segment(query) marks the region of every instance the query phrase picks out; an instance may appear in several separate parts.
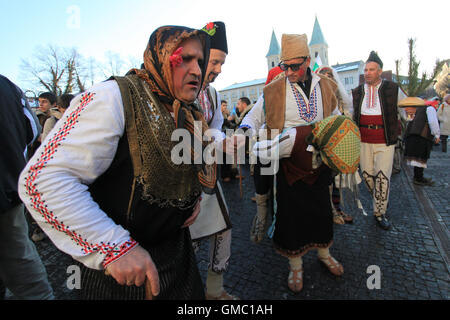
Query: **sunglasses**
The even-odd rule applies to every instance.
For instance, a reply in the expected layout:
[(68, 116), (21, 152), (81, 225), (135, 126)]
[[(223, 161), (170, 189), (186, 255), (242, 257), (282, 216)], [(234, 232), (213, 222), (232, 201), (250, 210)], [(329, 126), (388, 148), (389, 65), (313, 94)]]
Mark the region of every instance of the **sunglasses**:
[(293, 72), (294, 72), (298, 71), (302, 65), (306, 62), (306, 57), (305, 59), (302, 63), (296, 64), (288, 64), (282, 63), (280, 62), (278, 66), (279, 66), (282, 71), (287, 71), (290, 67)]

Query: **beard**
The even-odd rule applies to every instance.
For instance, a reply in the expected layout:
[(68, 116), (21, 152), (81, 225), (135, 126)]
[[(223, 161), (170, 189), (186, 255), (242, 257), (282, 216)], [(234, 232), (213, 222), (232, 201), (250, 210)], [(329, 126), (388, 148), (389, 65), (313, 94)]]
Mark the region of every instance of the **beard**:
[(206, 78), (209, 84), (210, 83), (211, 83), (215, 81), (215, 80), (218, 76), (218, 74), (213, 72), (210, 72)]

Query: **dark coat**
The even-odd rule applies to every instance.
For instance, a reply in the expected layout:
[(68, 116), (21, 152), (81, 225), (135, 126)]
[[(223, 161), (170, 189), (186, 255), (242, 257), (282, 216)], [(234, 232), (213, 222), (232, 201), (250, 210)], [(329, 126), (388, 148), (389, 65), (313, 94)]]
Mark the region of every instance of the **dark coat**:
[(41, 130), (39, 123), (36, 117), (29, 107), (23, 94), (20, 89), (4, 76), (0, 75), (0, 177), (0, 214), (1, 214), (21, 203), (20, 199), (17, 192), (18, 188), (18, 178), (26, 163), (25, 152), (27, 145), (34, 141)]

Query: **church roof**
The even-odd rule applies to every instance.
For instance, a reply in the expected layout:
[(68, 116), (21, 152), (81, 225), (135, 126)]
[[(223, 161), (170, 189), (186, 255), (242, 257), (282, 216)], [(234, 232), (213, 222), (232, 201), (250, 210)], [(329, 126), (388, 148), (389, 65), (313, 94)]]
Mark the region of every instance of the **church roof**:
[(268, 53), (267, 53), (266, 57), (272, 56), (275, 55), (279, 55), (280, 53), (280, 47), (278, 42), (274, 31), (273, 30), (271, 40)]
[(317, 17), (316, 16), (315, 21), (313, 31), (310, 43), (308, 44), (311, 46), (317, 44), (323, 44), (327, 45), (320, 27)]
[(364, 64), (365, 63), (361, 60), (358, 61), (341, 64), (337, 64), (332, 66), (336, 71), (337, 72), (342, 72), (349, 71), (357, 69), (362, 65), (360, 64)]

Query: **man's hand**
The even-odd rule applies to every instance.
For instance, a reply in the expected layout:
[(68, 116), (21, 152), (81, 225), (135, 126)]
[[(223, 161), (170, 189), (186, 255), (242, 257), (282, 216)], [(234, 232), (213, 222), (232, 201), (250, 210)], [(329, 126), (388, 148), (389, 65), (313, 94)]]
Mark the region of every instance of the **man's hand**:
[(436, 143), (434, 144), (439, 144), (440, 142), (440, 137), (435, 137), (434, 142)]
[(125, 255), (116, 261), (108, 265), (106, 269), (106, 274), (110, 275), (121, 285), (126, 285), (130, 286), (133, 285), (140, 286), (144, 284), (146, 277), (150, 282), (153, 296), (158, 296), (160, 288), (159, 283), (159, 276), (155, 265), (147, 251), (140, 246), (135, 247)]
[(200, 197), (196, 204), (194, 208), (193, 213), (184, 223), (182, 227), (183, 228), (188, 227), (194, 223), (200, 212), (200, 205), (201, 197)]

